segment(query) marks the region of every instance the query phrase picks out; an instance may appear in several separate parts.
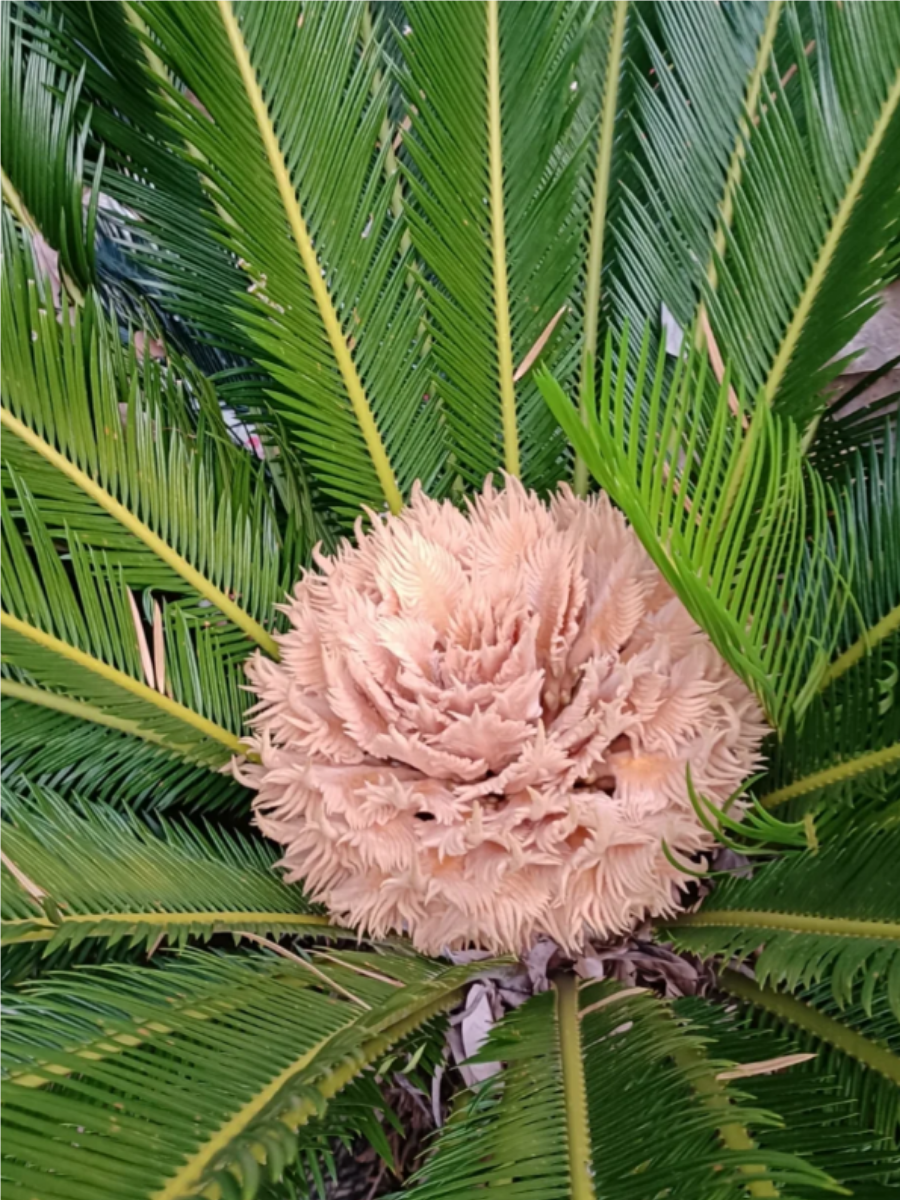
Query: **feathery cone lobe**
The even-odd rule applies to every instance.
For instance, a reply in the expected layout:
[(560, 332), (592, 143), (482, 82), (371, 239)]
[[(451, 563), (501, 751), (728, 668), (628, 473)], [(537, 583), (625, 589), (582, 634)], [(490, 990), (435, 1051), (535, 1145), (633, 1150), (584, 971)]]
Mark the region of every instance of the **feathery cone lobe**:
[(648, 916), (674, 913), (683, 877), (663, 854), (662, 842), (687, 856), (713, 842), (692, 811), (685, 779), (688, 764), (698, 793), (721, 805), (757, 767), (765, 725), (759, 705), (677, 599), (627, 523), (603, 495), (582, 500), (564, 488), (548, 506), (510, 477), (501, 492), (488, 483), (464, 513), (417, 490), (409, 506), (397, 516), (377, 516), (332, 558), (317, 555), (319, 571), (304, 574), (285, 608), (292, 628), (280, 638), (281, 662), (255, 654), (247, 668), (258, 702), (249, 715), (260, 764), (235, 763), (237, 777), (258, 792), (254, 806), (259, 827), (286, 850), (281, 865), (338, 919), (376, 936), (405, 931), (422, 952), (476, 946), (496, 951), (523, 950), (541, 933), (574, 951), (591, 935), (606, 937), (627, 931)]

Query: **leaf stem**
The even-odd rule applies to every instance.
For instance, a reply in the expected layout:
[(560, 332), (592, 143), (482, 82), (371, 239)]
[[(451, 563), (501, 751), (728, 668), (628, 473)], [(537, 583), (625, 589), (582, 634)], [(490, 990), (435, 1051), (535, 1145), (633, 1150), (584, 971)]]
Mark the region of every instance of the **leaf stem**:
[[(708, 1060), (702, 1050), (697, 1045), (682, 1045), (676, 1050), (674, 1057), (677, 1065), (690, 1075), (691, 1086), (703, 1104), (721, 1119), (718, 1130), (719, 1140), (725, 1149), (740, 1154), (756, 1150), (757, 1146), (745, 1125), (732, 1119), (735, 1114), (735, 1109), (724, 1082), (710, 1070)], [(746, 1187), (748, 1196), (763, 1198), (776, 1198), (781, 1194), (771, 1178), (766, 1178), (766, 1167), (761, 1164), (745, 1164), (739, 1170), (746, 1176), (757, 1176), (747, 1181)]]
[(570, 971), (554, 978), (557, 1002), (557, 1011), (566, 1119), (571, 1200), (596, 1200), (592, 1174), (592, 1164), (586, 1088), (581, 1044), (578, 1005), (578, 985), (575, 975)]
[[(589, 368), (596, 361), (606, 219), (610, 187), (612, 155), (629, 0), (616, 0), (610, 34), (597, 148), (597, 164), (595, 172), (584, 303), (584, 342), (581, 371), (579, 407), (583, 423), (588, 424), (587, 399), (590, 386)], [(573, 483), (575, 494), (586, 495), (588, 484), (588, 469), (583, 459), (576, 455)]]
[[(298, 1079), (334, 1041), (342, 1042), (351, 1021), (326, 1036), (276, 1076), (190, 1156), (162, 1188), (154, 1192), (148, 1200), (178, 1200), (186, 1194), (192, 1194), (203, 1180), (214, 1161), (278, 1095), (293, 1080)], [(440, 990), (394, 1024), (380, 1029), (370, 1037), (342, 1055), (337, 1063), (325, 1068), (313, 1084), (322, 1099), (329, 1100), (394, 1043), (433, 1016), (450, 1007), (463, 996), (463, 987), (456, 986)], [(280, 1114), (279, 1120), (294, 1133), (320, 1111), (321, 1103), (307, 1095)], [(221, 1196), (221, 1191), (213, 1184), (203, 1195)], [(330, 1062), (325, 1052), (322, 1063)], [(355, 1011), (347, 1005), (348, 1013)]]
[(39, 233), (38, 226), (25, 206), (17, 190), (4, 169), (0, 168), (0, 188), (2, 188), (2, 196), (22, 227), (33, 236)]
[(772, 52), (783, 5), (783, 0), (771, 0), (768, 6), (767, 18), (759, 44), (755, 64), (743, 99), (743, 110), (738, 121), (738, 136), (735, 143), (727, 172), (711, 256), (707, 267), (706, 276), (709, 286), (714, 290), (717, 284), (717, 263), (725, 254), (727, 234), (732, 222), (735, 196), (741, 180), (743, 164), (752, 130), (752, 122), (756, 111), (765, 74)]
[(487, 30), (487, 113), (489, 144), (489, 183), (494, 297), (499, 387), (500, 392), (505, 468), (510, 475), (518, 476), (520, 472), (513, 357), (506, 254), (500, 79), (499, 12), (498, 0), (486, 0)]
[(267, 106), (230, 0), (217, 0), (217, 5), (246, 93), (302, 264), (348, 396), (387, 503), (392, 512), (398, 512), (403, 507), (403, 501), (384, 445), (322, 272)]

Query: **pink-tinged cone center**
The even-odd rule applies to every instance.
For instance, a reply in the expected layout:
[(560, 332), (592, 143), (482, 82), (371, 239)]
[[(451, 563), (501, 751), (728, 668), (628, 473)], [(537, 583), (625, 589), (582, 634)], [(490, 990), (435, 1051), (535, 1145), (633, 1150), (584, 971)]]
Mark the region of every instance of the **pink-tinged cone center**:
[(603, 496), (582, 500), (564, 488), (548, 506), (511, 478), (501, 492), (488, 485), (464, 513), (417, 492), (402, 514), (381, 519), (296, 584), (278, 663), (257, 654), (247, 668), (258, 701), (250, 717), (261, 765), (236, 763), (238, 777), (258, 791), (254, 809), (261, 829), (286, 849), (281, 864), (340, 920), (374, 936), (403, 931), (425, 953), (473, 945), (497, 951), (523, 951), (541, 933), (574, 951), (590, 936), (608, 937), (628, 930), (648, 916), (675, 912), (681, 875), (665, 856), (663, 842), (685, 856), (712, 844), (689, 803), (687, 765), (698, 793), (721, 805), (757, 767), (766, 726), (757, 702), (686, 612), (622, 517)]

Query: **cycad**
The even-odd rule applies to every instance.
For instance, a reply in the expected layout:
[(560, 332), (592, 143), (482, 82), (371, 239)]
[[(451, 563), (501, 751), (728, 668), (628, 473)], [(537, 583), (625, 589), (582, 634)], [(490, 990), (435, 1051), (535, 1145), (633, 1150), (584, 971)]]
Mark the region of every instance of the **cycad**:
[[(900, 666), (900, 492), (894, 404), (867, 415), (827, 405), (843, 352), (896, 276), (900, 206), (900, 9), (896, 4), (366, 3), (8, 4), (3, 10), (3, 713), (6, 723), (4, 889), (8, 1007), (3, 1178), (12, 1195), (60, 1199), (294, 1196), (321, 1182), (336, 1143), (365, 1135), (387, 1156), (385, 1083), (403, 1070), (440, 1103), (445, 1022), (476, 977), (497, 1002), (524, 973), (510, 960), (453, 964), (416, 955), (404, 940), (359, 944), (271, 869), (275, 855), (248, 824), (251, 794), (224, 770), (247, 730), (244, 663), (254, 649), (275, 657), (286, 617), (276, 608), (319, 542), (329, 551), (358, 519), (401, 509), (415, 485), (456, 504), (504, 469), (546, 497), (568, 480), (583, 494), (592, 475), (629, 520), (667, 583), (762, 706), (773, 729), (764, 773), (748, 785), (760, 805), (741, 826), (692, 793), (702, 818), (755, 865), (725, 877), (664, 850), (701, 877), (684, 914), (572, 960), (557, 954), (546, 986), (501, 1017), (477, 1057), (504, 1067), (472, 1090), (457, 1088), (446, 1123), (409, 1187), (423, 1196), (805, 1197), (822, 1188), (881, 1198), (897, 1191), (900, 974), (897, 679)], [(645, 966), (666, 961), (688, 997)]]

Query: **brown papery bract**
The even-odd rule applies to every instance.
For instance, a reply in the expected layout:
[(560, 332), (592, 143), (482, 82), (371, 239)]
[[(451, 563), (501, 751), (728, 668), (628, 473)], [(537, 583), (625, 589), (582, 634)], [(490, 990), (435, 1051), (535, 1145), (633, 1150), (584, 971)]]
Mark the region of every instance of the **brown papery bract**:
[(473, 946), (498, 951), (523, 951), (542, 933), (574, 952), (590, 937), (621, 934), (649, 916), (675, 912), (682, 876), (663, 853), (663, 841), (685, 856), (712, 844), (689, 802), (687, 765), (697, 791), (719, 805), (756, 769), (766, 725), (753, 694), (732, 672), (672, 592), (633, 532), (604, 495), (581, 500), (564, 488), (548, 506), (511, 477), (502, 491), (489, 484), (464, 513), (417, 490), (408, 508), (396, 516), (374, 516), (371, 527), (301, 578), (286, 609), (292, 628), (279, 638), (281, 662), (255, 654), (247, 670), (258, 701), (250, 716), (260, 764), (234, 763), (237, 776), (256, 791), (256, 819), (264, 832), (285, 848), (281, 865), (338, 919), (374, 936), (405, 931), (422, 952)]

